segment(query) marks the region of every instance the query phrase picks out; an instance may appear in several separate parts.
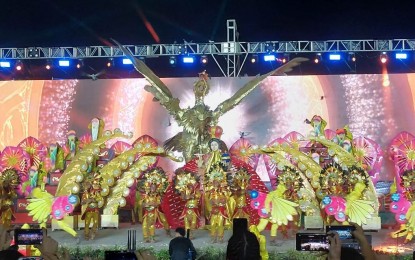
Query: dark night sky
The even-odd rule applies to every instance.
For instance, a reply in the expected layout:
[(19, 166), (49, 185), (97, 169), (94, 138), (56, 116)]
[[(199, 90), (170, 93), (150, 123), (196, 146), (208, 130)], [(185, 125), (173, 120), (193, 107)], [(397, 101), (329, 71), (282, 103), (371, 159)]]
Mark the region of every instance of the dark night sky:
[[(65, 47), (99, 45), (105, 45), (111, 37), (125, 44), (143, 44), (183, 42), (183, 39), (197, 43), (202, 43), (211, 40), (219, 42), (226, 41), (226, 19), (236, 19), (241, 41), (313, 40), (380, 39), (413, 39), (415, 35), (415, 28), (413, 24), (415, 1), (345, 1), (331, 0), (286, 1), (275, 0), (271, 1), (213, 0), (208, 1), (190, 0), (103, 0), (99, 1), (91, 0), (35, 0), (10, 1), (2, 5), (0, 19), (0, 47), (51, 47), (56, 46)], [(145, 21), (153, 27), (157, 36), (153, 36), (145, 25)], [(159, 43), (155, 38), (159, 36)]]

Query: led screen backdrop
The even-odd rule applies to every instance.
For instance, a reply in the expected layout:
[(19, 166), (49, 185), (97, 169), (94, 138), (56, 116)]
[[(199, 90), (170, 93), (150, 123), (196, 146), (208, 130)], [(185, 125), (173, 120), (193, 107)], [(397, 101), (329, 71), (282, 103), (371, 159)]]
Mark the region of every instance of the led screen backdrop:
[[(392, 138), (400, 131), (415, 133), (415, 96), (415, 74), (369, 75), (358, 75), (299, 76), (269, 77), (237, 107), (223, 116), (218, 124), (224, 129), (223, 140), (230, 146), (239, 138), (240, 132), (250, 133), (247, 137), (254, 144), (263, 145), (292, 131), (307, 135), (312, 128), (304, 122), (316, 114), (321, 115), (328, 123), (326, 128), (335, 129), (348, 125), (355, 136), (366, 136), (381, 144), (382, 148), (386, 151)], [(28, 136), (32, 136), (47, 144), (54, 142), (64, 142), (68, 130), (75, 130), (79, 137), (88, 132), (88, 124), (92, 118), (97, 117), (104, 119), (106, 129), (120, 128), (124, 131), (134, 131), (134, 137), (131, 141), (144, 134), (148, 134), (158, 140), (160, 144), (181, 130), (164, 108), (152, 100), (152, 95), (143, 90), (147, 82), (143, 79), (115, 79), (107, 80), (0, 81), (0, 127), (0, 150), (7, 146), (14, 146)], [(241, 78), (211, 78), (210, 83), (211, 89), (205, 101), (212, 109), (234, 93), (253, 77)], [(198, 78), (170, 78), (162, 80), (180, 100), (181, 108), (194, 105), (193, 84)], [(380, 179), (390, 179), (393, 175), (385, 152), (385, 166)]]

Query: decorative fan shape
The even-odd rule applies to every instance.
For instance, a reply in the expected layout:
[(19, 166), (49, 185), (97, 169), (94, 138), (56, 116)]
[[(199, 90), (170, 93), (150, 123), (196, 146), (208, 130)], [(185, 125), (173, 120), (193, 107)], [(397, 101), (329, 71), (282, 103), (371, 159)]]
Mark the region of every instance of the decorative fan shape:
[(231, 155), (241, 160), (250, 165), (253, 169), (257, 168), (260, 155), (254, 154), (250, 155), (246, 153), (251, 146), (252, 146), (249, 140), (245, 138), (240, 138), (239, 140), (234, 143), (231, 147), (229, 151)]
[(396, 152), (394, 158), (394, 162), (399, 172), (398, 173), (399, 175), (403, 172), (407, 170), (411, 170), (415, 169), (415, 139), (405, 142), (398, 146), (395, 150)]
[(332, 140), (337, 136), (336, 131), (335, 131), (331, 129), (325, 129), (324, 134), (324, 135), (327, 140)]
[(301, 147), (304, 145), (301, 143), (305, 142), (305, 137), (301, 134), (295, 131), (293, 131), (285, 135), (283, 139), (285, 139), (289, 144), (290, 142), (291, 146), (297, 149), (300, 147)]
[(2, 152), (0, 156), (0, 166), (3, 168), (13, 168), (20, 171), (25, 172), (30, 168), (30, 155), (20, 147), (17, 147), (7, 146)]
[(378, 156), (378, 152), (372, 142), (368, 141), (365, 137), (358, 137), (353, 140), (354, 152), (355, 158), (360, 162), (372, 168), (376, 161)]
[(47, 147), (37, 139), (33, 137), (29, 136), (20, 142), (17, 147), (21, 147), (22, 149), (28, 153), (31, 159), (31, 165), (39, 166), (40, 162), (42, 162), (46, 156), (47, 154)]
[(391, 159), (394, 160), (394, 156), (396, 155), (396, 149), (401, 145), (415, 138), (415, 136), (408, 132), (404, 131), (402, 131), (393, 138), (391, 142), (389, 151)]
[(130, 144), (126, 142), (122, 141), (116, 141), (110, 148), (115, 154), (116, 156), (126, 151), (130, 150), (133, 146)]
[(79, 139), (79, 148), (81, 148), (81, 149), (92, 142), (92, 135), (90, 134), (86, 134), (82, 136)]

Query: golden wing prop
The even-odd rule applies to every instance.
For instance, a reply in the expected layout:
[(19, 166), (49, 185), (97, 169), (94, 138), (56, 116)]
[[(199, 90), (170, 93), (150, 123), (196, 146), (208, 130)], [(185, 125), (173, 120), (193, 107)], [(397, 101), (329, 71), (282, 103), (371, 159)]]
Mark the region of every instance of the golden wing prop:
[[(311, 158), (302, 152), (288, 145), (281, 145), (280, 149), (281, 149), (285, 152), (291, 155), (294, 160), (297, 161), (297, 167), (300, 171), (305, 173), (305, 176), (309, 181), (311, 185), (314, 189), (318, 189), (320, 187), (319, 176), (320, 178), (320, 173), (322, 169), (320, 165), (318, 164)], [(274, 146), (270, 148), (275, 150)]]
[(293, 221), (293, 216), (298, 215), (296, 208), (299, 204), (292, 202), (281, 197), (281, 183), (275, 191), (268, 193), (265, 202), (265, 209), (272, 214), (270, 214), (273, 222), (279, 225), (287, 225), (289, 221)]
[[(117, 213), (118, 207), (125, 206), (125, 201), (124, 197), (128, 196), (130, 191), (129, 189), (134, 183), (135, 179), (139, 178), (141, 172), (146, 170), (156, 162), (156, 156), (160, 156), (167, 157), (175, 161), (181, 161), (181, 158), (175, 157), (171, 154), (166, 154), (164, 150), (160, 147), (145, 148), (144, 146), (140, 148), (135, 147), (133, 149), (138, 151), (141, 155), (139, 159), (120, 175), (120, 178), (116, 182), (115, 186), (111, 190), (107, 199), (106, 205), (104, 209), (104, 213), (112, 215)], [(108, 180), (109, 175), (103, 171), (102, 178)], [(138, 210), (142, 210), (139, 207)], [(119, 155), (122, 156), (123, 154)]]
[(133, 56), (129, 49), (128, 49), (115, 40), (113, 40), (123, 52), (132, 62), (136, 70), (145, 77), (145, 78), (151, 85), (145, 87), (145, 90), (153, 94), (153, 95), (160, 103), (162, 105), (173, 115), (171, 116), (177, 117), (179, 113), (177, 112), (182, 111), (179, 105), (179, 99), (173, 97), (171, 92), (165, 84), (161, 80), (145, 63)]
[[(315, 193), (310, 183), (302, 171), (296, 166), (289, 161), (284, 154), (287, 152), (284, 152), (281, 144), (277, 144), (279, 145), (274, 145), (270, 147), (265, 147), (259, 148), (255, 147), (248, 150), (246, 154), (266, 154), (279, 164), (283, 165), (281, 166), (297, 169), (299, 170), (299, 174), (303, 182), (303, 187), (307, 190), (306, 194), (311, 197), (310, 198), (310, 199), (315, 200), (316, 198)], [(318, 205), (317, 201), (314, 204)]]
[(310, 140), (315, 141), (327, 147), (332, 153), (336, 154), (339, 160), (339, 164), (341, 165), (345, 165), (349, 167), (354, 165), (355, 166), (362, 167), (362, 164), (350, 153), (344, 149), (336, 143), (332, 141), (328, 140), (324, 138), (314, 137), (310, 137)]
[(230, 98), (224, 101), (214, 110), (213, 115), (214, 121), (219, 119), (219, 117), (235, 107), (237, 105), (250, 93), (264, 80), (269, 76), (273, 76), (282, 75), (285, 73), (291, 71), (295, 67), (299, 65), (303, 62), (309, 59), (298, 57), (293, 59), (284, 65), (272, 71), (263, 75), (259, 76), (252, 80), (247, 83), (241, 88)]
[(88, 162), (92, 162), (99, 153), (102, 145), (109, 140), (115, 138), (120, 137), (129, 138), (121, 132), (112, 133), (108, 132), (104, 135), (91, 143), (87, 145), (77, 154), (75, 156), (62, 175), (60, 179), (56, 193), (56, 196), (60, 196), (73, 194), (77, 194), (80, 190), (79, 183), (83, 182), (83, 173), (86, 172)]

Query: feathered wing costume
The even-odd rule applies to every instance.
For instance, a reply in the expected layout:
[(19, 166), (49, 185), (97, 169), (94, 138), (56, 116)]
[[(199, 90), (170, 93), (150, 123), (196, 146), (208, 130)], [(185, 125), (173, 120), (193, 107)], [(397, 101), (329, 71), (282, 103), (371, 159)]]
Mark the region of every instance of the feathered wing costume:
[(154, 73), (146, 64), (133, 56), (129, 49), (114, 41), (124, 53), (133, 63), (136, 70), (146, 78), (150, 85), (145, 87), (146, 90), (153, 94), (155, 100), (159, 101), (161, 105), (167, 109), (170, 115), (172, 115), (179, 125), (183, 127), (183, 131), (166, 141), (165, 146), (165, 150), (174, 150), (183, 152), (186, 162), (190, 161), (196, 152), (205, 154), (209, 151), (208, 142), (210, 139), (209, 127), (217, 125), (220, 117), (227, 112), (236, 106), (266, 78), (273, 75), (281, 75), (292, 70), (296, 66), (302, 62), (308, 60), (304, 58), (296, 58), (284, 65), (268, 73), (255, 78), (247, 83), (241, 88), (230, 98), (221, 103), (213, 112), (208, 106), (204, 104), (204, 97), (209, 91), (208, 77), (206, 73), (200, 73), (200, 79), (194, 84), (194, 91), (196, 99), (194, 107), (183, 109), (179, 106), (180, 100), (174, 97), (168, 88)]

